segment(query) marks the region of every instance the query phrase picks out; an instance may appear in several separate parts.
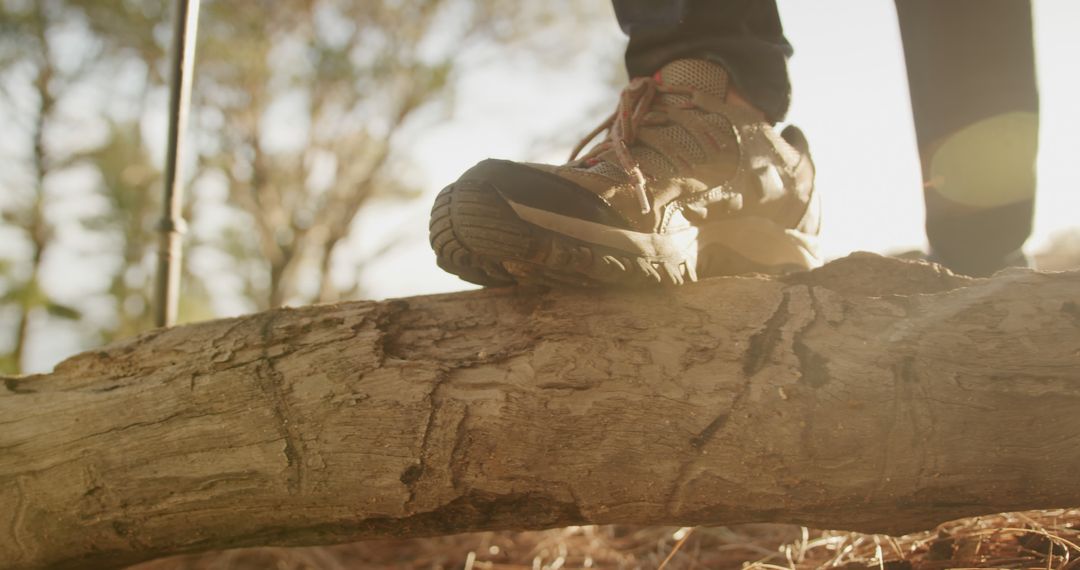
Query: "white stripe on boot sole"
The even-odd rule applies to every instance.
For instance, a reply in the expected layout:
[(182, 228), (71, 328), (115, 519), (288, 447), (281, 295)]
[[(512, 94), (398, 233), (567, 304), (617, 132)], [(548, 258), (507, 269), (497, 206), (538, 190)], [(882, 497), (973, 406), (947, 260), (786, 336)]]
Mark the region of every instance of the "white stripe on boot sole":
[(782, 227), (767, 218), (745, 217), (721, 220), (687, 228), (667, 234), (646, 233), (620, 229), (523, 205), (508, 199), (506, 201), (521, 219), (542, 228), (590, 243), (606, 246), (635, 255), (678, 263), (697, 254), (691, 250), (696, 243), (698, 251), (710, 245), (722, 244), (753, 262), (765, 266), (794, 266), (810, 269), (821, 265), (815, 238), (799, 231)]

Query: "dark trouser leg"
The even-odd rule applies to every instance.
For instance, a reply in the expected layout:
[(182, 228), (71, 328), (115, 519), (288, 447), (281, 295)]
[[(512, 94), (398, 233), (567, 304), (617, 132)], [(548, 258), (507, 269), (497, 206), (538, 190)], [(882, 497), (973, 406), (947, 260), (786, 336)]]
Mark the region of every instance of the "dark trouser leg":
[(786, 62), (793, 49), (784, 36), (774, 0), (612, 0), (621, 28), (630, 36), (626, 57), (627, 68), (631, 77), (651, 75), (666, 63), (681, 58), (704, 58), (724, 65), (741, 94), (774, 121), (780, 121), (788, 110), (791, 90), (787, 72)]
[(927, 212), (926, 227), (932, 256), (958, 272), (974, 275), (986, 275), (1021, 259), (1019, 249), (1030, 234), (1035, 192), (1035, 167), (1038, 127), (1038, 97), (1035, 76), (1030, 2), (1018, 0), (896, 0), (923, 172)]

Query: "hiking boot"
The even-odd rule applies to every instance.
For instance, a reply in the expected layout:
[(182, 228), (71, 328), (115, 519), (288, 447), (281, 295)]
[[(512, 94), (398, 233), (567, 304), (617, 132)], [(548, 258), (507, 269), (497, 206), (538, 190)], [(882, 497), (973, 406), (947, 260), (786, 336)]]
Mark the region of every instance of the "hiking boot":
[[(819, 211), (813, 188), (814, 170), (802, 132), (790, 126), (779, 136), (762, 114), (729, 89), (727, 72), (719, 65), (702, 60), (676, 60), (652, 76), (635, 78), (622, 93), (616, 111), (577, 147), (568, 163), (559, 166), (494, 160), (481, 161), (438, 195), (431, 214), (430, 239), (440, 267), (468, 281), (489, 286), (529, 283), (582, 286), (679, 284), (711, 276), (754, 272), (783, 273), (820, 266), (815, 239), (819, 229)], [(607, 137), (579, 158), (581, 150), (605, 130)]]

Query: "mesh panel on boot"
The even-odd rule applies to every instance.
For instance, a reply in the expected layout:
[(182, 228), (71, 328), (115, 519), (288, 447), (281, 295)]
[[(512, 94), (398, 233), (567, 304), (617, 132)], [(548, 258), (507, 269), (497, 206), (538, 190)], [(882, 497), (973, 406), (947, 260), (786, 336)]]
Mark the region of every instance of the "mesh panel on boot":
[(676, 125), (656, 129), (656, 132), (666, 139), (673, 146), (675, 151), (681, 154), (692, 162), (702, 162), (706, 160), (705, 153), (692, 135), (685, 128)]
[[(636, 145), (631, 152), (637, 160), (643, 173), (652, 177), (663, 177), (676, 174), (676, 168), (670, 161), (657, 151), (642, 145)], [(630, 175), (618, 164), (606, 161), (602, 161), (585, 169), (585, 171), (607, 177), (617, 183), (624, 183), (630, 181)]]
[(720, 114), (701, 111), (694, 111), (695, 116), (704, 121), (709, 123), (714, 126), (723, 131), (730, 132), (732, 128), (730, 120), (725, 116)]
[[(662, 177), (678, 174), (678, 169), (671, 159), (675, 156), (680, 156), (693, 163), (701, 163), (707, 161), (707, 154), (692, 134), (682, 126), (672, 125), (656, 129), (658, 134), (667, 142), (665, 149), (654, 149), (641, 144), (633, 144), (631, 152), (640, 165), (643, 172), (652, 177)], [(722, 66), (705, 60), (681, 59), (665, 65), (660, 71), (660, 83), (672, 86), (685, 86), (725, 99), (728, 88), (728, 76)], [(618, 183), (629, 181), (629, 176), (619, 164), (604, 160), (583, 170), (602, 175)], [(691, 111), (718, 127), (718, 132), (712, 133), (719, 143), (738, 144), (732, 140), (730, 123), (724, 117), (702, 111)], [(665, 103), (675, 105), (689, 103), (690, 98), (684, 95), (663, 94), (659, 97)], [(673, 155), (667, 157), (662, 152)]]
[(634, 157), (639, 161), (642, 171), (647, 175), (658, 178), (676, 174), (676, 168), (670, 161), (658, 152), (648, 147), (641, 145), (637, 145), (633, 150)]
[(708, 132), (719, 145), (723, 148), (727, 148), (737, 146), (738, 140), (735, 134), (735, 129), (728, 118), (722, 115), (713, 113), (700, 112), (697, 116), (711, 127)]
[[(722, 66), (705, 60), (689, 59), (680, 59), (665, 65), (660, 72), (660, 80), (662, 84), (672, 86), (687, 86), (722, 99), (726, 97), (728, 86), (728, 76)], [(685, 128), (678, 126), (660, 128), (658, 132), (673, 145), (674, 149), (692, 162), (698, 163), (706, 160), (706, 154), (692, 135)], [(667, 104), (678, 105), (689, 103), (690, 97), (683, 95), (665, 94), (660, 97)], [(713, 115), (708, 113), (702, 113), (703, 116)]]
[(586, 169), (588, 172), (601, 175), (620, 183), (629, 180), (629, 176), (623, 168), (611, 162), (602, 161)]
[[(705, 60), (682, 59), (674, 61), (664, 66), (660, 72), (660, 83), (671, 86), (688, 86), (702, 92), (716, 96), (722, 99), (726, 98), (728, 86), (728, 76), (722, 66)], [(660, 99), (666, 103), (676, 105), (688, 103), (691, 97), (675, 94), (663, 94)]]
[(723, 98), (727, 96), (728, 76), (722, 66), (705, 60), (689, 59), (683, 59), (674, 61), (664, 66), (659, 73), (662, 84), (673, 86), (689, 86), (703, 92)]

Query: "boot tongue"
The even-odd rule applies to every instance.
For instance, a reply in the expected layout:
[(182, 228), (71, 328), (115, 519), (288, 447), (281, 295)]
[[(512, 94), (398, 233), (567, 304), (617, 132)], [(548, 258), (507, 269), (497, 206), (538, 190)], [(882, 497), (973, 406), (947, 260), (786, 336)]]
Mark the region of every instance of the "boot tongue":
[[(700, 59), (680, 59), (666, 64), (659, 72), (659, 79), (662, 84), (670, 86), (686, 86), (726, 100), (728, 85), (728, 74), (721, 65)], [(686, 100), (685, 96), (671, 95), (665, 95), (665, 101), (669, 101), (668, 97), (674, 97), (678, 100)]]

